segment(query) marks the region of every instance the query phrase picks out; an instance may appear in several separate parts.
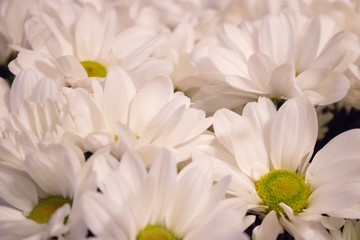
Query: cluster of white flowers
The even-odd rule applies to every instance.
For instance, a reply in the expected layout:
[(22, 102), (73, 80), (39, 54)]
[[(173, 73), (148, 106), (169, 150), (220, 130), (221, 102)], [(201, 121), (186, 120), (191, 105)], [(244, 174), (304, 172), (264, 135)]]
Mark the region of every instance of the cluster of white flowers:
[(84, 239), (113, 240), (268, 240), (285, 239), (308, 240), (356, 240), (360, 237), (360, 128), (341, 132), (318, 151), (315, 146), (325, 135), (335, 110), (340, 108), (360, 110), (360, 1), (353, 0), (164, 0), (0, 0), (0, 57), (2, 77), (0, 81), (0, 240), (80, 240)]

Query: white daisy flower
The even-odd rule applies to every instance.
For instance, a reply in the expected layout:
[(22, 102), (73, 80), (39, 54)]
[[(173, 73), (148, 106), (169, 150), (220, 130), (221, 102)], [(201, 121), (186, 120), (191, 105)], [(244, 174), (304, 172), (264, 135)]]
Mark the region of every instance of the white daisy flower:
[(358, 171), (360, 167), (360, 152), (358, 147), (360, 143), (360, 129), (352, 130), (341, 134), (332, 140), (311, 158), (317, 137), (317, 119), (315, 109), (309, 101), (301, 98), (289, 99), (277, 112), (275, 106), (269, 99), (260, 98), (258, 103), (249, 103), (245, 108), (242, 116), (225, 109), (218, 110), (214, 116), (214, 131), (219, 140), (233, 156), (232, 166), (213, 158), (214, 170), (218, 178), (231, 173), (233, 180), (229, 192), (247, 202), (250, 210), (264, 217), (262, 224), (254, 229), (253, 239), (276, 239), (277, 235), (285, 229), (297, 239), (330, 239), (326, 229), (340, 227), (342, 222), (336, 218), (360, 218), (360, 211), (356, 206), (359, 202), (360, 196)]
[(103, 89), (95, 80), (93, 87), (94, 91), (94, 99), (90, 94), (83, 91), (82, 95), (75, 95), (77, 100), (71, 100), (69, 112), (77, 114), (79, 125), (90, 126), (92, 122), (105, 127), (101, 129), (84, 128), (84, 133), (88, 131), (84, 144), (88, 151), (94, 152), (104, 146), (112, 145), (116, 155), (121, 157), (123, 149), (131, 149), (142, 155), (148, 155), (152, 150), (152, 146), (167, 146), (175, 149), (178, 162), (187, 160), (195, 149), (207, 151), (214, 139), (214, 134), (206, 130), (212, 125), (212, 118), (207, 118), (202, 110), (195, 109), (190, 106), (190, 99), (179, 92), (174, 93), (174, 88), (171, 80), (166, 76), (150, 79), (138, 92), (133, 81), (122, 68), (114, 68), (108, 72)]
[[(167, 149), (159, 149), (155, 155), (153, 163), (148, 173), (142, 160), (135, 154), (128, 152), (122, 157), (120, 162), (117, 161), (112, 170), (108, 172), (99, 188), (100, 192), (87, 192), (82, 199), (82, 204), (84, 218), (89, 229), (98, 239), (138, 239), (142, 240), (151, 239), (166, 239), (170, 240), (181, 239), (187, 240), (196, 239), (249, 239), (243, 232), (253, 221), (253, 217), (245, 217), (244, 207), (239, 202), (228, 199), (224, 200), (224, 194), (230, 179), (226, 178), (214, 185), (206, 172), (194, 163), (188, 164), (178, 175), (174, 156)], [(88, 161), (107, 161), (99, 155), (99, 159), (93, 159)]]
[(0, 157), (0, 162), (15, 166), (22, 170), (26, 154), (36, 150), (44, 146), (62, 142), (72, 143), (81, 147), (82, 145), (78, 128), (74, 119), (74, 113), (70, 113), (68, 109), (69, 101), (69, 97), (60, 92), (52, 81), (48, 79), (44, 79), (38, 80), (33, 74), (33, 70), (27, 70), (16, 77), (12, 85), (11, 89), (4, 90), (4, 103), (9, 112), (1, 120), (1, 127), (0, 150), (2, 153)]
[[(0, 158), (0, 162), (5, 163), (22, 168), (26, 154), (35, 150), (40, 146), (48, 145), (54, 143), (70, 141), (72, 134), (70, 133), (71, 128), (67, 122), (70, 122), (69, 117), (64, 116), (60, 116), (60, 112), (58, 106), (53, 102), (49, 101), (45, 104), (37, 103), (38, 102), (25, 101), (18, 113), (10, 113), (9, 118), (3, 119), (4, 126), (5, 126), (1, 133), (2, 137), (0, 140), (0, 151), (3, 153)], [(66, 135), (68, 133), (68, 138)]]
[[(288, 9), (276, 14), (268, 15), (256, 22), (245, 22), (237, 26), (225, 23), (223, 32), (219, 33), (223, 46), (210, 46), (200, 43), (198, 48), (194, 50), (193, 57), (198, 65), (197, 69), (210, 81), (208, 85), (200, 89), (200, 97), (194, 96), (194, 100), (203, 106), (210, 105), (222, 96), (228, 97), (236, 95), (245, 99), (251, 97), (255, 100), (260, 96), (265, 96), (270, 98), (285, 99), (300, 96), (305, 96), (315, 105), (327, 105), (339, 101), (346, 96), (349, 86), (349, 79), (343, 74), (359, 56), (359, 42), (356, 36), (348, 32), (339, 31), (335, 23), (331, 18), (324, 16), (309, 18), (297, 12)], [(201, 104), (201, 97), (212, 94), (220, 95), (212, 99), (205, 99), (206, 103)], [(234, 108), (230, 99), (228, 102), (223, 101), (223, 107)], [(228, 89), (229, 93), (218, 93), (218, 86)], [(209, 74), (207, 69), (213, 69)], [(237, 105), (242, 106), (243, 101)]]
[(61, 237), (64, 235), (81, 236), (86, 234), (86, 228), (82, 227), (81, 218), (79, 214), (76, 210), (78, 207), (78, 200), (82, 193), (86, 191), (87, 187), (78, 183), (78, 179), (81, 178), (81, 168), (85, 161), (82, 152), (73, 147), (58, 144), (46, 147), (36, 152), (28, 154), (26, 158), (23, 171), (2, 165), (0, 169), (0, 186), (1, 184), (0, 197), (7, 203), (0, 206), (0, 231), (1, 239), (7, 240), (28, 239), (39, 239), (44, 240), (54, 237)]
[(150, 28), (143, 26), (135, 26), (131, 20), (120, 22), (120, 17), (114, 8), (106, 7), (99, 11), (91, 4), (75, 2), (70, 1), (58, 5), (57, 14), (53, 14), (43, 11), (37, 16), (35, 16), (27, 21), (25, 30), (28, 40), (31, 45), (32, 49), (21, 49), (16, 59), (8, 65), (11, 71), (16, 75), (25, 69), (33, 69), (40, 78), (47, 77), (55, 80), (59, 86), (68, 86), (89, 88), (90, 84), (88, 77), (96, 77), (100, 82), (105, 77), (108, 69), (119, 64), (128, 70), (133, 70), (146, 60), (158, 45), (163, 41), (163, 37)]

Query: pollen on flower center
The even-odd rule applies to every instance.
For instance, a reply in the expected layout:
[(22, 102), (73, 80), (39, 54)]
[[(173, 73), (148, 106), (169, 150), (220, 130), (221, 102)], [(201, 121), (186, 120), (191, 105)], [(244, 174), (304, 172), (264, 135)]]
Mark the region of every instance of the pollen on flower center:
[(45, 223), (47, 223), (50, 219), (53, 213), (59, 208), (65, 204), (69, 204), (72, 205), (72, 200), (69, 198), (64, 198), (61, 196), (52, 196), (43, 199), (39, 199), (38, 204), (34, 207), (30, 213), (27, 218), (32, 220), (40, 224)]
[(136, 240), (180, 240), (180, 238), (176, 237), (173, 232), (169, 230), (165, 227), (158, 225), (152, 225), (148, 224), (144, 229), (139, 232), (136, 238)]
[(294, 214), (300, 213), (303, 209), (307, 207), (307, 201), (310, 194), (310, 190), (309, 186), (305, 183), (304, 179), (298, 174), (285, 170), (274, 170), (263, 176), (255, 183), (255, 187), (258, 194), (262, 201), (262, 204), (269, 207), (269, 211), (274, 210), (278, 213), (284, 213), (283, 209), (281, 208), (280, 203), (284, 203), (293, 209)]
[(99, 63), (95, 61), (82, 61), (81, 63), (84, 68), (86, 71), (88, 75), (88, 77), (105, 77), (107, 73), (107, 71), (106, 67)]

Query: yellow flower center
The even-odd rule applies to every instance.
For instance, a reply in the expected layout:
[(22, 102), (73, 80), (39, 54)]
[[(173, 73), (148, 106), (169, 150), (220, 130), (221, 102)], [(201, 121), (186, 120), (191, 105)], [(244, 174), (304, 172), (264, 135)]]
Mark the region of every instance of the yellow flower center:
[(99, 63), (95, 61), (82, 61), (81, 63), (84, 68), (86, 71), (88, 75), (88, 77), (100, 77), (104, 78), (106, 76), (107, 72), (107, 71), (106, 67)]
[(307, 207), (307, 201), (310, 194), (310, 189), (303, 179), (299, 174), (285, 170), (274, 170), (263, 176), (255, 183), (255, 187), (258, 194), (262, 201), (262, 204), (269, 207), (269, 211), (274, 210), (278, 213), (284, 213), (284, 211), (279, 204), (284, 203), (293, 209), (294, 214), (300, 213), (303, 209)]
[[(48, 222), (55, 211), (59, 208), (65, 204), (69, 204), (72, 205), (72, 200), (69, 198), (64, 198), (61, 196), (52, 196), (43, 199), (39, 199), (38, 204), (34, 207), (30, 213), (27, 218), (32, 220), (40, 224)], [(63, 220), (66, 221), (66, 219)]]
[(175, 236), (174, 233), (169, 230), (165, 227), (158, 225), (152, 225), (148, 224), (144, 229), (139, 232), (136, 238), (136, 240), (181, 240), (181, 239)]

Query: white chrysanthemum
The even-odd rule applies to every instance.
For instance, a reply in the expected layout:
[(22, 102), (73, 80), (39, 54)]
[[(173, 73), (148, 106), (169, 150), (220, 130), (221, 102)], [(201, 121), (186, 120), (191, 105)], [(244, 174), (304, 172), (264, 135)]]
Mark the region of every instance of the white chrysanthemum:
[[(208, 106), (215, 102), (222, 96), (226, 99), (227, 97), (234, 96), (245, 98), (251, 97), (255, 100), (259, 96), (266, 96), (270, 98), (286, 99), (298, 96), (305, 96), (314, 104), (326, 105), (339, 101), (346, 96), (349, 86), (349, 79), (343, 74), (359, 55), (359, 42), (356, 36), (348, 32), (339, 31), (335, 23), (331, 18), (324, 16), (318, 16), (311, 18), (306, 17), (297, 12), (288, 9), (276, 14), (268, 15), (256, 22), (245, 22), (238, 26), (225, 24), (223, 32), (219, 33), (223, 46), (201, 44), (194, 50), (193, 57), (197, 64), (197, 68), (205, 78), (210, 79), (210, 84), (201, 88), (199, 96), (194, 96), (194, 101), (212, 111), (217, 110)], [(223, 107), (234, 108), (232, 99), (223, 102)], [(220, 95), (215, 98), (203, 101), (203, 97), (211, 94)], [(218, 93), (218, 87), (227, 88), (229, 93)], [(242, 100), (238, 105), (244, 104)]]
[(7, 203), (0, 206), (0, 231), (1, 239), (7, 240), (28, 239), (48, 239), (52, 237), (61, 237), (67, 234), (75, 236), (82, 236), (86, 234), (86, 228), (82, 227), (81, 217), (77, 211), (78, 205), (78, 200), (83, 192), (87, 190), (86, 184), (80, 184), (81, 168), (85, 161), (82, 153), (76, 148), (58, 144), (46, 147), (38, 151), (27, 155), (24, 166), (24, 171), (12, 168), (1, 164), (0, 172), (0, 198)]
[[(209, 173), (193, 163), (188, 164), (178, 175), (174, 157), (169, 150), (159, 149), (154, 157), (153, 164), (148, 173), (142, 160), (136, 155), (130, 152), (125, 153), (120, 162), (112, 162), (112, 169), (107, 172), (99, 186), (100, 192), (86, 193), (82, 199), (83, 215), (89, 229), (98, 239), (116, 239), (129, 240), (138, 239), (142, 240), (153, 239), (162, 239), (173, 240), (182, 239), (186, 240), (211, 239), (249, 239), (243, 232), (252, 222), (254, 218), (245, 216), (244, 208), (240, 202), (223, 198), (230, 178), (226, 178), (213, 186)], [(111, 159), (104, 158), (100, 153), (89, 158), (89, 162), (98, 162), (111, 161)], [(96, 168), (97, 173), (103, 170)]]
[[(317, 136), (317, 119), (315, 110), (309, 101), (301, 98), (296, 98), (286, 101), (278, 111), (271, 101), (265, 98), (260, 98), (258, 103), (249, 103), (245, 108), (242, 116), (225, 109), (218, 110), (214, 116), (214, 128), (216, 136), (233, 156), (231, 167), (223, 162), (214, 159), (215, 171), (219, 177), (231, 173), (233, 181), (230, 187), (230, 193), (248, 202), (249, 208), (256, 212), (264, 217), (262, 224), (254, 229), (253, 239), (276, 239), (277, 235), (285, 229), (297, 239), (329, 239), (326, 229), (343, 224), (335, 218), (360, 218), (360, 211), (355, 206), (359, 201), (360, 194), (358, 173), (360, 166), (360, 130), (351, 130), (336, 137), (320, 150), (310, 162)], [(231, 162), (230, 158), (225, 161)]]
[[(82, 136), (86, 136), (84, 144), (88, 151), (94, 152), (102, 147), (112, 145), (117, 156), (121, 156), (124, 149), (131, 149), (142, 155), (148, 155), (152, 150), (152, 146), (167, 146), (176, 149), (177, 161), (187, 160), (195, 149), (202, 150), (210, 149), (210, 145), (215, 136), (207, 130), (212, 123), (212, 118), (207, 118), (202, 110), (195, 109), (190, 106), (190, 99), (179, 92), (174, 93), (174, 88), (170, 79), (164, 76), (149, 80), (138, 92), (133, 81), (121, 67), (109, 71), (103, 88), (94, 80), (94, 97), (85, 91), (73, 92), (73, 99), (69, 99), (69, 112), (74, 114), (75, 125), (82, 129)], [(92, 122), (101, 125), (100, 129), (91, 128)]]
[(27, 101), (26, 100), (17, 113), (11, 112), (9, 118), (3, 119), (4, 126), (5, 126), (1, 133), (2, 136), (0, 140), (0, 150), (2, 154), (0, 157), (0, 162), (5, 163), (22, 168), (22, 167), (26, 154), (35, 150), (41, 145), (43, 146), (60, 142), (75, 142), (75, 140), (70, 140), (74, 137), (71, 132), (73, 129), (71, 119), (67, 115), (62, 116), (57, 104), (53, 102), (49, 101), (43, 104), (37, 102)]
[(1, 150), (0, 162), (9, 164), (22, 169), (26, 154), (36, 150), (41, 146), (45, 146), (55, 143), (72, 143), (81, 147), (82, 144), (77, 136), (81, 136), (74, 118), (75, 113), (70, 113), (68, 109), (69, 101), (69, 97), (59, 91), (53, 81), (49, 79), (38, 79), (32, 70), (26, 70), (16, 77), (12, 85), (11, 89), (5, 89), (3, 102), (6, 106), (8, 113), (1, 120), (1, 125), (0, 152)]
[(68, 86), (89, 88), (90, 82), (87, 77), (97, 77), (99, 81), (105, 77), (108, 69), (117, 65), (121, 65), (128, 70), (132, 70), (145, 62), (157, 46), (163, 41), (163, 37), (150, 28), (143, 26), (134, 26), (131, 19), (122, 19), (114, 8), (106, 7), (97, 12), (95, 5), (70, 1), (58, 5), (57, 13), (43, 11), (38, 15), (33, 17), (27, 21), (25, 31), (32, 50), (21, 49), (16, 59), (8, 65), (11, 71), (16, 75), (25, 69), (33, 69), (38, 76), (51, 78), (60, 86)]

